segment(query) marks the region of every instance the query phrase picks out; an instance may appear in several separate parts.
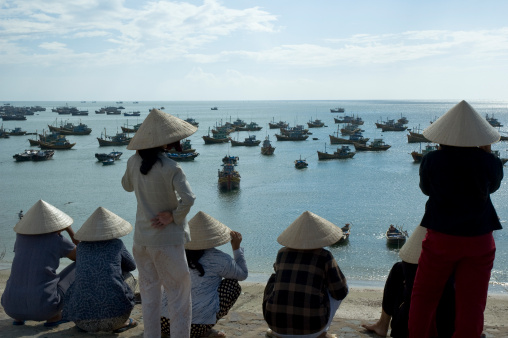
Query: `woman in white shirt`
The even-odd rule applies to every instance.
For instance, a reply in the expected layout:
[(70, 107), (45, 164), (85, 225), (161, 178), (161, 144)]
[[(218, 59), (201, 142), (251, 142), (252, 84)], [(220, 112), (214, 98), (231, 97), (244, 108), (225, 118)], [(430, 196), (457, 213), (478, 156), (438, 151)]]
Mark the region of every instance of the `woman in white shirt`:
[[(185, 245), (188, 264), (191, 272), (192, 298), (192, 320), (190, 337), (225, 337), (225, 333), (212, 329), (218, 320), (226, 315), (238, 298), (241, 292), (241, 288), (238, 282), (247, 279), (248, 271), (244, 255), (244, 250), (239, 246), (243, 238), (239, 232), (233, 231), (223, 224), (200, 210), (189, 222), (191, 241)], [(163, 307), (161, 321), (163, 333), (170, 334), (170, 322), (167, 316), (168, 306), (169, 305), (164, 292), (162, 303)], [(215, 247), (231, 242), (234, 258)]]

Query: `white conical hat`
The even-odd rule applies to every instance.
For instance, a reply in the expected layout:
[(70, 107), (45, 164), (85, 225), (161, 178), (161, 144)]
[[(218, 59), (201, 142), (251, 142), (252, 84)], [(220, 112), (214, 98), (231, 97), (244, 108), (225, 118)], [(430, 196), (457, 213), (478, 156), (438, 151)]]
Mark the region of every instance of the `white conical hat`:
[(79, 230), (74, 235), (75, 239), (82, 241), (103, 241), (118, 238), (126, 235), (131, 232), (133, 228), (131, 224), (122, 218), (110, 211), (102, 207), (98, 207), (95, 211), (85, 222)]
[(42, 200), (39, 200), (32, 206), (18, 223), (14, 226), (14, 231), (20, 234), (31, 235), (50, 233), (64, 229), (70, 226), (73, 222), (72, 218), (52, 205)]
[(467, 102), (463, 100), (448, 111), (423, 131), (423, 135), (429, 140), (433, 142), (445, 145), (461, 147), (472, 147), (488, 145), (496, 142), (500, 140), (500, 133), (493, 127), (478, 113)]
[(190, 230), (191, 241), (185, 244), (185, 249), (192, 250), (203, 250), (213, 248), (230, 242), (231, 238), (231, 229), (209, 215), (201, 211), (199, 211), (188, 223)]
[(281, 245), (295, 249), (316, 249), (331, 245), (337, 242), (343, 235), (342, 231), (339, 227), (325, 219), (309, 211), (305, 211), (287, 228), (280, 235), (277, 240)]
[(418, 264), (419, 259), (422, 249), (422, 242), (426, 235), (427, 229), (419, 225), (418, 225), (414, 231), (406, 242), (402, 247), (399, 252), (399, 257), (404, 261), (408, 263), (414, 264)]
[(132, 150), (136, 150), (153, 148), (165, 145), (179, 141), (193, 134), (197, 131), (198, 128), (181, 119), (156, 109), (152, 109), (126, 148)]

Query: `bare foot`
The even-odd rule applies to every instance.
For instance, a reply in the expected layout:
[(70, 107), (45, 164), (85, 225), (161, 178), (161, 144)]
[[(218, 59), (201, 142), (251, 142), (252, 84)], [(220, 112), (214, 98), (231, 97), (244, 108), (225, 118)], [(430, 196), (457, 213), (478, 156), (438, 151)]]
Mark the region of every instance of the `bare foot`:
[(386, 337), (387, 336), (388, 328), (386, 325), (384, 325), (379, 321), (373, 324), (362, 324), (361, 326), (367, 330), (370, 331), (374, 332), (378, 335), (382, 337)]

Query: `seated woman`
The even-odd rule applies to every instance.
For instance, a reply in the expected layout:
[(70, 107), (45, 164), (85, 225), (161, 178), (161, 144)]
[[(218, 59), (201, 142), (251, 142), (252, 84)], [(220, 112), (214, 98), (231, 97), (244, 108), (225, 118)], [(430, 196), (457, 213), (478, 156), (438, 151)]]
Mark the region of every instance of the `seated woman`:
[[(1, 299), (1, 303), (7, 315), (14, 319), (13, 325), (23, 325), (26, 320), (46, 321), (45, 326), (52, 327), (63, 323), (61, 312), (63, 305), (64, 296), (74, 280), (75, 263), (69, 265), (59, 273), (55, 273), (60, 263), (61, 258), (66, 257), (75, 262), (76, 257), (76, 248), (74, 243), (79, 243), (74, 238), (74, 233), (71, 227), (73, 220), (65, 213), (43, 200), (38, 200), (15, 226), (13, 230), (17, 233), (14, 248), (15, 254), (11, 268), (11, 272)], [(72, 242), (60, 234), (64, 229), (69, 235)]]
[(335, 243), (343, 236), (340, 228), (323, 218), (307, 211), (300, 215), (276, 240), (285, 247), (279, 250), (274, 266), (275, 273), (271, 275), (265, 288), (262, 308), (264, 317), (270, 329), (265, 334), (270, 337), (292, 337), (296, 336), (308, 338), (323, 337), (336, 337), (327, 333), (331, 324), (332, 320), (342, 301), (348, 294), (348, 285), (344, 276), (333, 256), (325, 247)]
[(63, 313), (64, 318), (73, 321), (79, 329), (89, 332), (108, 331), (121, 332), (133, 327), (137, 326), (137, 322), (129, 318), (134, 305), (134, 293), (137, 282), (129, 272), (136, 269), (135, 261), (119, 238), (128, 234), (133, 230), (132, 225), (107, 209), (99, 207), (88, 219), (74, 236), (81, 241), (77, 248), (77, 259), (76, 278), (65, 298)]
[[(418, 261), (422, 248), (422, 242), (427, 232), (425, 228), (418, 225), (407, 241), (400, 250), (399, 256), (403, 261), (395, 263), (390, 272), (385, 284), (383, 295), (381, 316), (377, 322), (373, 324), (362, 324), (362, 327), (383, 337), (387, 336), (391, 323), (391, 337), (408, 337), (408, 324), (412, 290), (415, 277), (418, 266)], [(436, 314), (436, 325), (434, 328), (434, 333), (436, 337), (451, 337), (454, 331), (455, 309), (455, 299), (454, 294), (453, 279), (449, 280), (441, 299), (440, 305)]]
[[(188, 223), (190, 228), (191, 240), (185, 246), (188, 265), (191, 270), (192, 319), (191, 330), (191, 338), (200, 337), (226, 337), (225, 333), (212, 329), (218, 320), (226, 315), (238, 298), (241, 292), (241, 288), (238, 282), (247, 279), (248, 271), (243, 250), (240, 246), (242, 239), (241, 233), (233, 231), (223, 224), (200, 210)], [(163, 333), (170, 334), (170, 323), (168, 313), (168, 302), (163, 292), (162, 301), (162, 311), (161, 324)], [(215, 248), (231, 241), (234, 258)]]

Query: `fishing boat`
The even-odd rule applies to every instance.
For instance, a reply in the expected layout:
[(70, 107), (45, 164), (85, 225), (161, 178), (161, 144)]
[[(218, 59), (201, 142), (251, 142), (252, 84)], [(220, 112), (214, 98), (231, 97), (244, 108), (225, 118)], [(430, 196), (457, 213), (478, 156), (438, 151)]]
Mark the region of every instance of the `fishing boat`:
[(100, 162), (102, 162), (103, 166), (110, 165), (111, 165), (115, 164), (115, 160), (111, 158), (107, 158), (109, 159), (106, 159), (102, 161)]
[(70, 149), (77, 143), (71, 143), (64, 138), (66, 137), (61, 137), (63, 138), (58, 138), (57, 140), (49, 142), (43, 141), (39, 141), (39, 147), (42, 149), (66, 150)]
[(301, 158), (301, 155), (300, 158), (294, 161), (295, 168), (299, 169), (303, 169), (308, 167), (308, 164), (306, 160)]
[(347, 123), (359, 125), (363, 125), (364, 123), (363, 119), (359, 117), (349, 116), (345, 115), (344, 117), (340, 118), (334, 118), (334, 121), (336, 124), (341, 123)]
[(125, 126), (121, 126), (121, 130), (125, 133), (133, 133), (137, 132), (137, 131), (140, 127), (142, 123), (138, 123), (131, 128), (128, 127), (128, 125), (124, 127)]
[(244, 127), (248, 124), (246, 122), (238, 118), (238, 119), (232, 122), (230, 121), (225, 123), (226, 126), (230, 128), (234, 128), (236, 130), (237, 127)]
[(331, 145), (332, 144), (352, 144), (356, 142), (357, 143), (365, 144), (369, 139), (370, 138), (365, 138), (359, 130), (351, 135), (350, 134), (348, 139), (344, 138), (338, 137), (338, 130), (335, 137), (335, 135), (329, 135)]
[(18, 162), (20, 162), (31, 161), (34, 154), (37, 153), (37, 150), (25, 150), (24, 152), (13, 155), (13, 158)]
[(218, 107), (211, 107), (211, 110), (218, 110)]
[(48, 125), (49, 130), (53, 132), (57, 132), (63, 135), (89, 135), (92, 131), (93, 130), (86, 125), (87, 124), (80, 123), (77, 125), (72, 124), (74, 123), (65, 123), (67, 124), (63, 124), (59, 127)]
[(486, 120), (492, 125), (490, 126), (497, 127), (503, 127), (503, 125), (499, 122), (497, 118), (494, 118), (494, 115), (490, 116), (490, 118), (488, 114), (486, 114)]
[(224, 143), (228, 143), (229, 141), (229, 139), (225, 133), (212, 133), (212, 136), (210, 136), (210, 128), (209, 131), (208, 135), (206, 135), (202, 136), (203, 139), (205, 144), (211, 144)]
[(32, 157), (32, 161), (44, 161), (48, 160), (52, 158), (54, 154), (54, 150), (38, 150)]
[(17, 120), (18, 121), (26, 120), (26, 116), (21, 114), (3, 114), (5, 115), (1, 115), (2, 120), (5, 121)]
[(302, 141), (306, 140), (309, 136), (310, 135), (305, 135), (300, 132), (292, 132), (287, 135), (274, 134), (276, 135), (277, 141)]
[(269, 128), (271, 129), (275, 129), (286, 128), (290, 125), (289, 124), (283, 121), (280, 121), (276, 123), (275, 122), (273, 118), (271, 123), (270, 121), (269, 124)]
[(317, 120), (307, 122), (308, 127), (311, 128), (319, 128), (324, 127), (324, 122), (323, 122), (319, 119), (315, 119)]
[(393, 225), (390, 225), (389, 229), (386, 231), (385, 236), (387, 241), (387, 245), (392, 246), (396, 246), (400, 248), (405, 242), (408, 236), (408, 233), (400, 227), (398, 228)]
[(196, 152), (196, 149), (192, 148), (191, 142), (189, 139), (185, 139), (180, 142), (180, 149), (176, 149), (175, 147), (169, 148), (166, 149), (166, 152), (171, 153), (191, 153)]
[(409, 123), (408, 119), (401, 114), (401, 118), (397, 120), (398, 123), (403, 124), (407, 124)]
[(199, 123), (193, 118), (190, 117), (184, 120), (194, 126), (198, 127), (199, 125)]
[(44, 161), (52, 158), (54, 154), (54, 150), (26, 150), (22, 153), (21, 153), (13, 155), (13, 157), (16, 161), (20, 162), (29, 161)]
[(264, 155), (273, 155), (274, 151), (275, 151), (275, 147), (272, 146), (268, 136), (266, 136), (266, 137), (261, 148), (261, 154)]
[(261, 140), (256, 140), (256, 136), (254, 135), (249, 135), (249, 137), (245, 138), (243, 142), (239, 141), (236, 140), (236, 141), (231, 138), (230, 139), (231, 145), (234, 146), (247, 146), (251, 147), (254, 146), (258, 146), (261, 142)]
[(347, 124), (342, 128), (340, 129), (341, 135), (345, 136), (346, 135), (352, 135), (356, 133), (364, 131), (357, 125), (353, 124)]
[(222, 160), (223, 164), (222, 165), (222, 170), (218, 169), (218, 185), (219, 189), (228, 191), (231, 190), (239, 189), (241, 177), (239, 173), (235, 169), (235, 165), (236, 167), (238, 161), (238, 157), (234, 156), (225, 156)]
[(132, 137), (129, 137), (127, 133), (121, 132), (123, 133), (117, 133), (116, 135), (112, 136), (107, 136), (106, 131), (105, 131), (103, 135), (101, 132), (101, 137), (97, 139), (99, 143), (99, 146), (117, 146), (128, 145)]
[(307, 129), (302, 125), (297, 125), (293, 127), (281, 128), (280, 129), (280, 134), (283, 135), (288, 135), (292, 133), (300, 133), (305, 135), (307, 134), (311, 134), (309, 131), (309, 129)]
[(22, 136), (26, 134), (27, 132), (23, 130), (19, 127), (16, 127), (7, 133), (9, 134), (7, 135), (12, 136)]
[(72, 114), (70, 115), (77, 116), (87, 116), (89, 115), (88, 111), (74, 111), (70, 113)]
[(337, 107), (335, 108), (331, 108), (330, 111), (332, 113), (341, 113), (345, 112), (345, 109), (341, 107)]
[(317, 151), (318, 156), (318, 160), (340, 159), (344, 159), (353, 158), (356, 153), (355, 152), (351, 152), (351, 150), (349, 146), (344, 146), (344, 145), (340, 148), (339, 148), (331, 154), (327, 153), (326, 150), (326, 143), (325, 145), (325, 152), (323, 152)]
[(357, 151), (384, 151), (390, 148), (392, 146), (390, 145), (386, 145), (384, 141), (381, 139), (374, 139), (369, 145), (360, 143), (353, 143), (354, 146)]
[(376, 123), (376, 125), (377, 127), (382, 129), (382, 132), (391, 131), (403, 131), (407, 130), (407, 128), (404, 124), (397, 122), (396, 122), (393, 120), (389, 120), (384, 123)]
[(236, 127), (235, 131), (258, 131), (262, 129), (256, 122), (251, 122), (242, 127)]
[(109, 159), (117, 160), (120, 159), (120, 158), (123, 153), (118, 151), (113, 151), (109, 153), (95, 153), (95, 158), (96, 156), (97, 160), (101, 162), (106, 160)]
[(412, 157), (414, 161), (415, 162), (421, 162), (423, 156), (432, 151), (434, 151), (438, 149), (438, 146), (436, 145), (426, 145), (424, 149), (420, 149), (420, 152), (415, 151), (411, 152)]
[(192, 161), (200, 154), (195, 152), (189, 153), (176, 153), (168, 152), (166, 153), (165, 153), (167, 157), (173, 160), (178, 162), (187, 161)]
[(413, 131), (407, 131), (410, 133), (407, 135), (408, 141), (408, 143), (430, 143), (431, 141), (426, 138), (425, 137), (422, 133), (420, 133)]
[(135, 111), (133, 112), (124, 112), (123, 115), (128, 117), (131, 116), (140, 116), (141, 112), (140, 114), (140, 111)]

